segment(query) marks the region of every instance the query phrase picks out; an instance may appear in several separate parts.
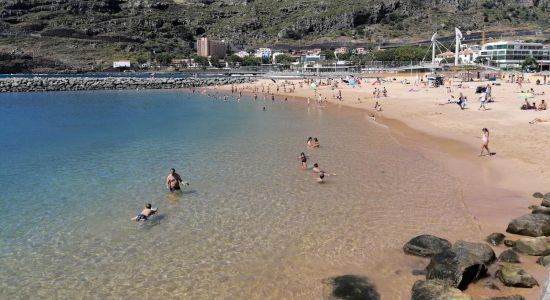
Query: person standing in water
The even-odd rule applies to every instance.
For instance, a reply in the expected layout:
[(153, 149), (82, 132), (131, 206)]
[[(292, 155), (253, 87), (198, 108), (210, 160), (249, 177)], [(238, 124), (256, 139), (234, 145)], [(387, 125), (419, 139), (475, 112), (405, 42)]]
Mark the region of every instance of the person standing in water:
[(492, 155), (488, 147), (489, 141), (489, 131), (487, 128), (483, 128), (482, 131), (483, 135), (482, 136), (482, 141), (481, 152), (479, 156), (483, 156), (484, 150), (486, 150), (488, 155)]
[(181, 177), (178, 173), (176, 173), (174, 168), (172, 168), (171, 167), (170, 172), (166, 179), (166, 183), (167, 187), (170, 191), (181, 190), (180, 183), (183, 183), (183, 181)]
[(307, 158), (304, 152), (303, 151), (300, 155), (299, 160), (300, 158), (302, 169), (307, 169)]

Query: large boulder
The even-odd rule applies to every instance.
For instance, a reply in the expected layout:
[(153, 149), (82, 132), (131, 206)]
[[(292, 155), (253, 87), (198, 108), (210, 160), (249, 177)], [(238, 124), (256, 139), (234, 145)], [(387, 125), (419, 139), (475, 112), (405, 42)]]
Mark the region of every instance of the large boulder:
[(550, 207), (542, 206), (536, 206), (532, 208), (532, 214), (545, 214), (550, 215)]
[(519, 257), (517, 253), (514, 251), (510, 249), (504, 251), (498, 256), (498, 260), (499, 262), (514, 263), (520, 263)]
[(325, 281), (332, 286), (332, 297), (339, 299), (358, 300), (380, 300), (380, 296), (373, 285), (368, 278), (362, 276), (352, 275), (344, 275), (331, 278)]
[(543, 256), (550, 255), (550, 237), (537, 237), (535, 238), (528, 237), (524, 238), (521, 238), (516, 241), (513, 249), (517, 252), (528, 255), (535, 256)]
[(480, 260), (480, 261), (486, 265), (490, 265), (492, 263), (496, 260), (496, 256), (493, 250), (489, 245), (482, 243), (476, 243), (463, 241), (459, 240), (454, 244), (452, 248), (463, 248), (467, 250), (477, 256)]
[(430, 257), (435, 255), (447, 249), (450, 249), (452, 245), (449, 241), (432, 235), (421, 235), (416, 237), (415, 237), (405, 244), (403, 248), (404, 252), (411, 255), (421, 256), (426, 257)]
[[(492, 254), (486, 253), (485, 249), (476, 245), (472, 246), (473, 243), (457, 243), (457, 245), (432, 257), (429, 264), (426, 269), (427, 271), (426, 278), (440, 280), (444, 281), (447, 285), (458, 288), (462, 290), (466, 289), (469, 283), (477, 280), (487, 272), (487, 264), (493, 261), (495, 256), (491, 249)], [(486, 246), (490, 249), (489, 245), (481, 244)]]
[(550, 235), (550, 215), (542, 214), (527, 214), (511, 221), (508, 226), (506, 231), (510, 233), (534, 237)]
[(550, 266), (550, 256), (542, 256), (537, 259), (536, 263), (545, 267), (546, 267)]
[(536, 198), (542, 199), (544, 196), (543, 194), (539, 192), (536, 192), (532, 195), (535, 199)]
[(513, 287), (517, 287), (530, 288), (534, 286), (538, 286), (538, 283), (534, 277), (529, 274), (521, 268), (515, 265), (511, 264), (503, 264), (497, 271), (495, 275), (504, 285)]
[(486, 242), (487, 242), (492, 245), (495, 246), (499, 245), (504, 240), (505, 236), (504, 234), (500, 233), (492, 233), (486, 238)]
[(430, 300), (434, 299), (445, 300), (472, 300), (472, 297), (453, 287), (448, 286), (444, 282), (436, 280), (420, 280), (415, 282), (413, 286), (412, 291), (411, 300)]

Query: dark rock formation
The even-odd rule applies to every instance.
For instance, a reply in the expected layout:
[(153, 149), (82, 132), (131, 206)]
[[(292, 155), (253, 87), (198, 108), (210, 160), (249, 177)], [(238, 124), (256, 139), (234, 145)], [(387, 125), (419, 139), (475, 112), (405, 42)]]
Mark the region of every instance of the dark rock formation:
[(332, 296), (338, 299), (348, 299), (352, 300), (354, 299), (375, 300), (379, 300), (380, 296), (373, 285), (368, 278), (362, 276), (350, 275), (346, 275), (330, 278), (325, 282), (333, 286)]
[(516, 287), (530, 288), (534, 286), (538, 286), (538, 283), (534, 277), (529, 274), (519, 267), (511, 264), (503, 264), (497, 271), (495, 275), (501, 282), (507, 286)]
[(454, 249), (458, 249), (461, 248), (465, 249), (479, 258), (483, 264), (488, 265), (492, 264), (496, 260), (496, 256), (492, 248), (486, 244), (462, 241), (457, 241), (453, 246)]
[(541, 265), (545, 267), (546, 267), (550, 266), (550, 256), (542, 256), (538, 258), (536, 262), (537, 262), (537, 264)]
[(543, 195), (543, 199), (541, 205), (543, 206), (550, 207), (550, 193), (547, 193)]
[(413, 286), (412, 291), (411, 300), (421, 300), (444, 299), (467, 300), (471, 300), (472, 297), (453, 287), (448, 286), (445, 282), (436, 280), (420, 280), (415, 282)]
[(146, 78), (130, 77), (118, 78), (114, 77), (94, 78), (81, 77), (55, 78), (50, 78), (36, 77), (34, 78), (14, 78), (0, 79), (0, 92), (19, 92), (52, 91), (69, 91), (92, 90), (111, 90), (134, 89), (169, 89), (232, 84), (251, 82), (249, 78), (194, 78)]
[(503, 242), (505, 246), (509, 247), (513, 247), (515, 245), (515, 241), (511, 240), (504, 240), (504, 242)]
[(528, 255), (535, 256), (543, 256), (550, 255), (550, 237), (541, 237), (533, 238), (527, 237), (525, 238), (517, 239), (513, 249), (517, 252)]
[(491, 233), (486, 239), (487, 242), (492, 245), (495, 246), (499, 245), (504, 240), (505, 236), (504, 234), (498, 233)]
[(427, 257), (433, 256), (447, 249), (451, 248), (451, 243), (444, 239), (431, 235), (421, 235), (412, 239), (404, 245), (403, 249), (405, 253), (412, 255)]
[(517, 253), (514, 251), (510, 249), (504, 251), (498, 256), (498, 260), (499, 262), (514, 263), (520, 263), (519, 257)]
[(444, 251), (434, 256), (427, 267), (426, 279), (435, 279), (444, 281), (448, 285), (464, 290), (470, 283), (477, 280), (487, 272), (487, 265), (491, 264), (495, 259), (495, 255), (493, 251), (488, 245), (480, 243), (474, 243), (458, 241), (452, 248)]
[(532, 214), (545, 214), (550, 215), (550, 207), (542, 206), (536, 206), (532, 208)]
[(529, 236), (535, 237), (542, 236), (550, 235), (550, 215), (542, 214), (528, 214), (515, 219), (510, 222), (508, 226), (506, 231), (510, 233)]
[(544, 196), (543, 194), (539, 192), (535, 192), (532, 196), (535, 198), (540, 198), (541, 200)]

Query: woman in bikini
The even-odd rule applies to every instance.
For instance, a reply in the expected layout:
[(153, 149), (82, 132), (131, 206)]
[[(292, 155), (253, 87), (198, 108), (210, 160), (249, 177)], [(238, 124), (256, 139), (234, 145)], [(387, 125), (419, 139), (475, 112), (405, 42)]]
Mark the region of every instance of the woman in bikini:
[(482, 130), (483, 134), (482, 137), (482, 141), (481, 152), (479, 156), (483, 156), (484, 150), (486, 150), (488, 155), (492, 155), (488, 147), (489, 141), (489, 131), (487, 128), (483, 128)]

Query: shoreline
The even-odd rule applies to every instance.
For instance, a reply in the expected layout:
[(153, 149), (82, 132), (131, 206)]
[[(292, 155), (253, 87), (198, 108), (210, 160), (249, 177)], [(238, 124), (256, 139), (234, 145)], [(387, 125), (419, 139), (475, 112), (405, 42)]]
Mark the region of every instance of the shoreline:
[[(508, 239), (514, 240), (523, 236), (506, 233), (506, 225), (513, 219), (529, 213), (528, 206), (541, 203), (530, 196), (535, 192), (548, 192), (542, 188), (550, 185), (550, 180), (534, 174), (538, 170), (517, 157), (500, 155), (489, 157), (478, 157), (476, 144), (462, 135), (431, 127), (429, 122), (424, 122), (413, 114), (408, 115), (404, 110), (392, 113), (386, 111), (376, 112), (360, 103), (332, 100), (328, 103), (332, 106), (345, 106), (365, 111), (368, 116), (375, 114), (377, 123), (386, 127), (391, 136), (404, 146), (420, 153), (427, 158), (444, 166), (446, 172), (459, 182), (462, 190), (462, 203), (478, 228), (477, 236), (473, 236), (470, 241), (485, 243), (484, 238), (493, 232), (504, 233)], [(539, 299), (543, 291), (543, 287), (548, 280), (548, 270), (535, 262), (537, 257), (529, 256), (522, 256), (522, 267), (539, 281), (541, 287), (529, 289), (502, 287), (499, 295), (521, 294), (527, 299)], [(271, 92), (280, 99), (286, 97), (290, 100), (306, 101), (307, 98), (315, 99), (311, 90), (296, 89), (296, 93)], [(481, 281), (470, 286), (465, 292), (475, 298), (493, 296), (481, 284)], [(493, 247), (497, 255), (508, 248), (501, 245)], [(357, 99), (344, 91), (344, 99)], [(367, 99), (368, 104), (377, 100), (383, 103), (384, 99)], [(270, 82), (255, 82), (254, 87), (266, 83), (271, 84)], [(491, 266), (489, 273), (494, 273), (496, 263)], [(326, 93), (326, 90), (319, 89), (316, 93)], [(226, 85), (222, 90), (232, 92)], [(354, 91), (358, 95), (362, 91)], [(248, 95), (254, 92), (246, 91)], [(398, 102), (405, 100), (397, 98)]]

